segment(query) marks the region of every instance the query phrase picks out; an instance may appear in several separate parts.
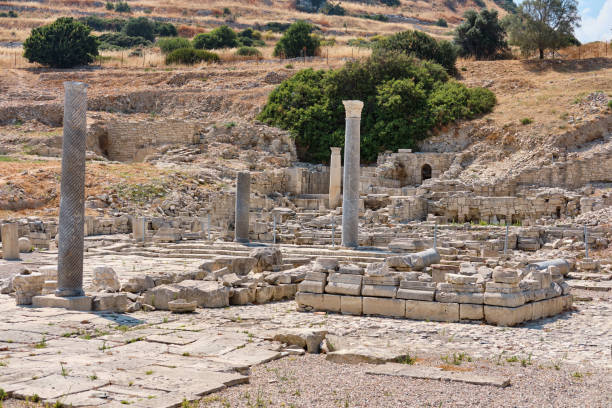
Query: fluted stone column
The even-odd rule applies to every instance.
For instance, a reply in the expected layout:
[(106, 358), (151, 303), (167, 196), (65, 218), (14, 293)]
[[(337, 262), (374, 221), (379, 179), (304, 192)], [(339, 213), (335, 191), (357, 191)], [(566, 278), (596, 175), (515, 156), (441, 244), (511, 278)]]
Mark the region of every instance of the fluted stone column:
[(1, 230), (1, 234), (3, 254), (3, 259), (8, 260), (18, 260), (19, 258), (18, 225), (14, 223), (3, 224), (0, 228)]
[(84, 236), (84, 203), (86, 138), (87, 85), (79, 82), (65, 82), (64, 118), (63, 127), (61, 191), (59, 227), (58, 258), (58, 288), (55, 296), (62, 297), (68, 297), (83, 296), (83, 258)]
[(363, 102), (355, 100), (343, 101), (346, 112), (346, 122), (344, 156), (343, 193), (342, 212), (342, 245), (346, 247), (358, 247), (358, 226), (360, 182), (360, 121)]
[(237, 176), (236, 189), (235, 223), (235, 242), (248, 243), (249, 241), (249, 219), (250, 197), (250, 172), (239, 172)]
[(341, 184), (342, 177), (341, 170), (341, 148), (337, 147), (331, 147), (330, 172), (329, 197), (329, 208), (333, 209), (337, 208), (340, 204)]

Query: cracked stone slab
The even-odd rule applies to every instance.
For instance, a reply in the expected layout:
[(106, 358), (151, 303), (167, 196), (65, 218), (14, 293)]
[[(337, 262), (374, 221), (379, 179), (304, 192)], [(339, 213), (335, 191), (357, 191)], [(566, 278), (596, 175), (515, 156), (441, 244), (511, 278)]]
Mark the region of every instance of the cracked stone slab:
[(56, 400), (62, 396), (95, 389), (105, 385), (105, 381), (101, 380), (93, 380), (89, 378), (83, 377), (64, 376), (60, 374), (54, 374), (45, 377), (20, 383), (18, 388), (12, 391), (13, 396), (24, 399), (36, 395), (43, 400)]
[(353, 348), (348, 348), (328, 353), (326, 356), (326, 360), (337, 363), (350, 364), (368, 363), (369, 364), (382, 364), (393, 361), (397, 361), (406, 356), (408, 354), (396, 348), (377, 348), (362, 346), (358, 346)]
[(224, 362), (230, 363), (228, 364), (250, 366), (262, 364), (282, 357), (281, 353), (277, 351), (271, 350), (269, 348), (252, 344), (249, 344), (244, 347), (242, 347), (227, 353), (220, 357), (215, 359), (215, 361)]
[(164, 334), (157, 334), (151, 335), (146, 337), (146, 341), (150, 342), (166, 344), (177, 345), (185, 345), (190, 344), (200, 339), (205, 335), (201, 334), (203, 333), (183, 331), (185, 332), (175, 332)]
[(430, 367), (409, 365), (393, 363), (389, 363), (371, 368), (366, 371), (366, 374), (377, 375), (384, 375), (422, 379), (448, 381), (458, 382), (479, 385), (485, 385), (503, 388), (510, 385), (510, 379), (503, 377), (487, 375), (480, 375), (469, 372), (445, 371), (437, 367)]
[(169, 346), (169, 352), (175, 354), (183, 354), (187, 353), (192, 356), (199, 356), (203, 357), (210, 356), (220, 356), (236, 349), (244, 346), (248, 343), (248, 339), (246, 335), (242, 333), (216, 333), (200, 333), (201, 338), (193, 343), (182, 346)]

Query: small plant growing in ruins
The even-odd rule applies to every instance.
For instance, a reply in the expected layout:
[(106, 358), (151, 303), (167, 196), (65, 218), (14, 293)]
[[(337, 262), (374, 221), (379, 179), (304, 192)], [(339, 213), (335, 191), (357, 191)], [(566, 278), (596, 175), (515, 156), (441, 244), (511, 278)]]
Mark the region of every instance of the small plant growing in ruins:
[(406, 355), (399, 358), (398, 357), (397, 363), (410, 365), (414, 365), (416, 361), (416, 357), (409, 356), (411, 355), (407, 353)]
[(531, 365), (532, 363), (531, 361), (532, 355), (530, 352), (527, 359), (521, 359), (521, 365), (522, 367), (526, 367), (527, 365)]
[(533, 119), (529, 118), (522, 118), (524, 119), (520, 119), (522, 120), (520, 121), (522, 125), (528, 125), (532, 123), (533, 123)]
[(612, 100), (608, 101), (608, 105), (607, 103), (608, 108), (612, 110)]
[(509, 363), (514, 363), (519, 361), (518, 357), (515, 355), (516, 356), (512, 356), (508, 358), (506, 358), (506, 361)]
[(64, 367), (63, 363), (60, 362), (61, 370), (61, 374), (63, 377), (67, 377), (68, 376), (70, 371), (66, 368)]
[(95, 373), (93, 374), (90, 376), (89, 375), (90, 380), (94, 381), (98, 379), (98, 377)]
[(8, 396), (8, 394), (3, 390), (5, 389), (0, 388), (0, 401), (1, 401), (5, 400)]
[(583, 378), (583, 374), (579, 372), (574, 372), (573, 374), (572, 372), (572, 377), (579, 379)]
[(47, 347), (46, 338), (43, 336), (42, 340), (34, 346), (36, 349), (40, 349), (45, 348)]
[(147, 375), (151, 375), (153, 374), (153, 370), (149, 370), (144, 373)]

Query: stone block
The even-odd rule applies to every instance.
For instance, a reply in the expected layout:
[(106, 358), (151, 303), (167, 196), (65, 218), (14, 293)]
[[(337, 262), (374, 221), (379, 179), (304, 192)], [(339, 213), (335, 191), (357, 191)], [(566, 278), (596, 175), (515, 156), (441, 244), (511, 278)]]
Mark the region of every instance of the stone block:
[(327, 284), (325, 288), (325, 293), (345, 295), (360, 296), (362, 288), (361, 284), (354, 284), (344, 283), (332, 282)]
[(454, 303), (479, 304), (484, 304), (484, 297), (483, 293), (454, 292), (443, 292), (437, 291), (435, 295), (435, 299), (437, 302)]
[(327, 273), (323, 272), (307, 272), (305, 278), (306, 281), (309, 281), (326, 283), (327, 279)]
[(362, 311), (364, 315), (379, 315), (386, 316), (403, 317), (405, 313), (405, 300), (401, 299), (378, 298), (374, 297), (362, 297)]
[(44, 276), (39, 273), (31, 273), (25, 270), (12, 278), (12, 287), (16, 293), (16, 305), (31, 305), (33, 297), (41, 295), (42, 293), (44, 282)]
[(276, 301), (286, 299), (293, 299), (297, 290), (297, 284), (281, 284), (273, 286), (274, 290), (273, 299)]
[(255, 303), (260, 304), (264, 304), (269, 302), (273, 300), (275, 288), (274, 286), (258, 286), (256, 292)]
[(475, 284), (478, 280), (478, 276), (473, 275), (469, 275), (453, 274), (450, 273), (446, 274), (446, 282), (454, 284), (464, 285), (465, 284)]
[(199, 307), (208, 308), (216, 308), (229, 306), (229, 295), (230, 289), (216, 282), (191, 280), (186, 280), (172, 286), (179, 289), (181, 295), (173, 299), (168, 300), (175, 300), (182, 297), (188, 301), (197, 301)]
[(344, 265), (340, 265), (338, 269), (338, 273), (343, 274), (359, 275), (363, 275), (364, 273), (364, 268), (361, 267), (357, 265), (351, 264), (342, 264)]
[(301, 292), (316, 293), (324, 293), (325, 286), (325, 282), (321, 282), (308, 280), (305, 280), (299, 284), (298, 290)]
[(398, 286), (400, 280), (398, 276), (363, 276), (363, 285), (377, 285), (394, 286)]
[(58, 297), (54, 295), (45, 295), (43, 296), (34, 296), (32, 299), (32, 305), (35, 307), (43, 307), (60, 308), (77, 311), (91, 311), (93, 306), (93, 298), (90, 296), (68, 297)]
[(406, 280), (402, 280), (399, 287), (402, 289), (407, 289), (427, 291), (434, 291), (436, 287), (436, 286), (435, 282), (413, 281)]
[(27, 237), (20, 237), (18, 240), (19, 251), (23, 253), (27, 253), (32, 252), (33, 245), (32, 244), (31, 240)]
[(499, 267), (494, 270), (492, 275), (494, 282), (499, 283), (517, 284), (520, 282), (521, 278), (519, 275), (518, 271), (509, 269), (504, 269)]
[(323, 298), (322, 310), (336, 312), (340, 312), (341, 310), (341, 300), (342, 296), (329, 294), (325, 294), (324, 293)]
[(126, 293), (101, 293), (97, 294), (93, 294), (93, 311), (102, 311), (122, 313), (126, 312), (130, 304)]
[(459, 321), (459, 303), (446, 303), (411, 300), (406, 300), (406, 304), (405, 317), (416, 320), (444, 321), (447, 322), (455, 322)]
[(484, 306), (481, 304), (470, 304), (467, 303), (459, 305), (459, 316), (460, 320), (484, 320)]
[(500, 326), (514, 326), (528, 320), (532, 319), (533, 315), (533, 303), (529, 303), (524, 305), (516, 307), (502, 307), (498, 306), (484, 305), (484, 312), (486, 323), (493, 324)]
[(117, 273), (110, 267), (106, 266), (97, 266), (93, 268), (92, 289), (95, 291), (101, 291), (118, 292), (121, 287)]
[(335, 273), (331, 273), (328, 278), (328, 283), (341, 283), (361, 286), (362, 282), (362, 276), (360, 275), (347, 274)]
[(495, 293), (485, 292), (484, 297), (484, 303), (487, 305), (499, 306), (508, 307), (517, 307), (525, 303), (525, 296), (521, 293), (514, 293), (510, 294), (502, 293)]
[(368, 285), (364, 284), (362, 290), (362, 296), (380, 297), (391, 298), (395, 298), (397, 291), (397, 286), (377, 285)]
[(301, 307), (310, 307), (318, 310), (322, 310), (323, 304), (323, 294), (310, 293), (298, 291), (295, 298), (297, 304)]
[(436, 269), (432, 269), (432, 278), (434, 282), (445, 282), (446, 280), (446, 274), (450, 272), (444, 270)]
[(362, 296), (340, 296), (341, 306), (341, 314), (359, 315), (363, 314), (362, 313)]
[(251, 289), (247, 288), (234, 288), (233, 291), (232, 295), (230, 297), (230, 304), (233, 305), (244, 305), (248, 304), (251, 300), (250, 293)]
[(486, 282), (486, 292), (495, 293), (504, 293), (508, 294), (517, 293), (521, 292), (521, 289), (518, 283), (506, 284), (507, 283)]
[(434, 290), (423, 290), (405, 289), (401, 288), (397, 290), (396, 297), (400, 299), (418, 300), (425, 301), (433, 301), (435, 292)]

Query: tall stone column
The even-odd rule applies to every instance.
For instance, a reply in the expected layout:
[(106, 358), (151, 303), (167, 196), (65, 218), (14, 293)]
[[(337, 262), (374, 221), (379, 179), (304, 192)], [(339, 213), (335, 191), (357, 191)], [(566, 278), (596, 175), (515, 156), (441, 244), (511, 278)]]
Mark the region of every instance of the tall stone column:
[(18, 225), (14, 223), (8, 223), (1, 226), (1, 234), (3, 254), (3, 259), (8, 260), (19, 260)]
[(337, 208), (340, 204), (341, 182), (342, 175), (341, 172), (341, 148), (337, 147), (331, 147), (330, 172), (329, 195), (329, 208), (333, 209)]
[(250, 197), (250, 172), (239, 172), (237, 176), (236, 189), (235, 221), (235, 242), (248, 243), (249, 241), (249, 219)]
[(363, 102), (355, 100), (343, 101), (346, 112), (346, 122), (344, 156), (343, 193), (342, 214), (342, 245), (346, 247), (358, 247), (358, 225), (360, 186), (360, 121)]
[(132, 229), (133, 239), (137, 242), (145, 242), (146, 234), (146, 218), (142, 217), (134, 217), (132, 220)]
[(85, 175), (87, 88), (86, 84), (79, 82), (65, 82), (64, 118), (63, 127), (62, 162), (60, 211), (59, 226), (58, 261), (58, 288), (55, 296), (62, 297), (68, 297), (83, 296), (83, 270)]

